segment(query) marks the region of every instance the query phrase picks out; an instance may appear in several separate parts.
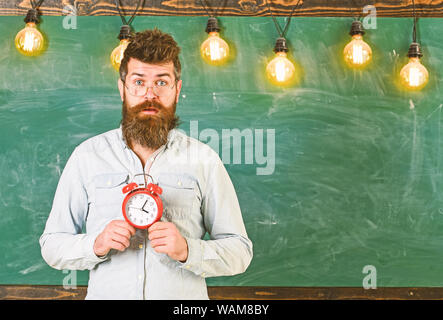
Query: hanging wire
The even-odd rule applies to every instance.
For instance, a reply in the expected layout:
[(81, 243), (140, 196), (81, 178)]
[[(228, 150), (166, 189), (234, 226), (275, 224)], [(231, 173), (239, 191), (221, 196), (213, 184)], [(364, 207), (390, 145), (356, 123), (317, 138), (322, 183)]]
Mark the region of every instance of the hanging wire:
[(351, 15), (354, 17), (354, 21), (360, 21), (362, 17), (360, 10), (357, 10), (358, 6), (355, 1), (356, 0), (352, 0), (352, 2), (353, 6), (350, 6)]
[[(207, 2), (202, 0), (198, 0), (200, 1), (200, 3), (205, 10), (208, 16), (211, 17), (217, 17), (218, 15), (217, 16), (217, 11), (215, 10), (213, 10), (213, 14), (210, 13), (207, 7), (204, 2)], [(227, 0), (224, 0), (224, 2), (222, 6), (223, 9), (226, 5)]]
[(38, 9), (40, 7), (44, 0), (40, 0), (37, 5), (35, 4), (34, 0), (30, 0), (30, 2), (33, 10), (34, 9)]
[(284, 38), (288, 30), (291, 19), (294, 13), (300, 2), (300, 0), (298, 0), (297, 4), (294, 6), (283, 30), (282, 29), (280, 25), (278, 23), (275, 17), (272, 12), (271, 7), (268, 0), (266, 0), (267, 5), (271, 16), (274, 22), (276, 28), (281, 38)]
[(416, 42), (416, 35), (417, 33), (416, 31), (417, 27), (416, 29), (417, 23), (417, 18), (415, 8), (415, 2), (416, 1), (412, 0), (413, 6), (413, 14), (414, 18), (413, 31), (413, 42)]
[(123, 24), (126, 25), (130, 25), (135, 17), (138, 11), (140, 6), (143, 2), (143, 4), (142, 8), (144, 5), (144, 0), (140, 0), (137, 4), (136, 8), (134, 11), (134, 12), (129, 21), (127, 21), (125, 17), (120, 8), (120, 0), (115, 0), (115, 3), (117, 8)]

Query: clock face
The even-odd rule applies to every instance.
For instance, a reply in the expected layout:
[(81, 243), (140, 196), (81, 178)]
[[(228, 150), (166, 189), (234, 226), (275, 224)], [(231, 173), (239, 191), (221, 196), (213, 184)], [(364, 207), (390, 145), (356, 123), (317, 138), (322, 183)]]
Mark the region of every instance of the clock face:
[(159, 208), (157, 203), (151, 194), (144, 192), (137, 192), (129, 196), (124, 207), (125, 211), (125, 217), (129, 223), (136, 227), (141, 228), (146, 228), (158, 220), (159, 214)]

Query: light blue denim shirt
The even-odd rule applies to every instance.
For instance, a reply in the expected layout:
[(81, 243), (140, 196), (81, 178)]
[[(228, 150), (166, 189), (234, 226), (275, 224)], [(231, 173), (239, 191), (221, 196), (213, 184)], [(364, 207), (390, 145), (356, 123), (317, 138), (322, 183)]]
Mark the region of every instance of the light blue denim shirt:
[[(76, 147), (66, 164), (57, 187), (52, 208), (40, 241), (42, 256), (49, 265), (57, 269), (90, 270), (87, 299), (208, 299), (205, 277), (233, 275), (244, 272), (252, 260), (252, 244), (247, 236), (235, 190), (227, 172), (217, 153), (208, 146), (176, 129), (170, 131), (167, 143), (158, 150), (154, 159), (143, 168), (140, 159), (126, 144), (122, 136), (122, 132), (119, 128), (91, 138)], [(129, 246), (123, 253), (113, 249), (105, 257), (99, 258), (93, 253), (93, 244), (98, 235), (110, 221), (117, 219), (123, 220), (122, 203), (125, 196), (122, 191), (123, 186), (134, 180), (141, 184), (135, 174), (150, 174), (163, 190), (161, 197), (164, 207), (162, 220), (174, 223), (188, 244), (188, 257), (185, 263), (175, 261), (165, 254), (156, 253), (151, 247), (145, 230), (138, 229)], [(206, 231), (210, 237), (205, 237)]]

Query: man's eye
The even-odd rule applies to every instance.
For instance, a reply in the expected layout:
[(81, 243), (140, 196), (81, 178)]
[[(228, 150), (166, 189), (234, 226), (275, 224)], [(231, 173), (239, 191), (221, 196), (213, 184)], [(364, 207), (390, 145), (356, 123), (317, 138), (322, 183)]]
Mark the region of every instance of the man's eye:
[(156, 86), (163, 87), (161, 86), (166, 86), (167, 84), (167, 82), (163, 80), (158, 80), (155, 82)]
[(137, 80), (133, 83), (137, 86), (142, 86), (143, 85), (143, 81), (141, 80)]

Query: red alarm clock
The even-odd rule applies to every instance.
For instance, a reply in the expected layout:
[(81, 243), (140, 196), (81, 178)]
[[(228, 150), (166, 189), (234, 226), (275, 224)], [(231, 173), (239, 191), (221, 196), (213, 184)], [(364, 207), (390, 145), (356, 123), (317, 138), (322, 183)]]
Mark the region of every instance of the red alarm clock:
[(163, 210), (163, 205), (160, 196), (162, 189), (156, 184), (150, 183), (145, 187), (140, 187), (137, 183), (133, 182), (122, 188), (123, 194), (128, 193), (123, 201), (122, 208), (124, 218), (132, 226), (139, 229), (147, 229), (154, 223), (160, 220)]

